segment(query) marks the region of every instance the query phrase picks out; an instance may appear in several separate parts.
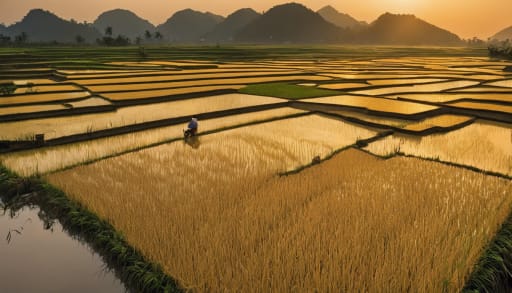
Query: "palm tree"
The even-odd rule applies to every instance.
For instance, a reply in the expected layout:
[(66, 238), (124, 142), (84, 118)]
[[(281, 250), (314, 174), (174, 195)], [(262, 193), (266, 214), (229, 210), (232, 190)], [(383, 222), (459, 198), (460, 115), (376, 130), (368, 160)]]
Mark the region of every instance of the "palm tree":
[(28, 39), (28, 36), (26, 32), (23, 32), (19, 35), (15, 36), (15, 42), (21, 44), (25, 43)]
[(109, 36), (111, 37), (113, 33), (113, 30), (111, 26), (107, 26), (109, 27), (106, 27), (105, 31), (105, 35)]
[(79, 44), (83, 44), (85, 40), (81, 35), (77, 35), (75, 38), (76, 43)]
[(152, 35), (150, 31), (146, 30), (144, 35), (145, 35), (146, 40), (150, 40), (152, 37)]

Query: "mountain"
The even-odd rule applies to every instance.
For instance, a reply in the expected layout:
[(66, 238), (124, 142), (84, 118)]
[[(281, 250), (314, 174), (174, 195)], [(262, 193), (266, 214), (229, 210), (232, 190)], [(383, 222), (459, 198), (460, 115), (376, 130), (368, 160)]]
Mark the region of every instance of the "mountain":
[(509, 27), (504, 29), (497, 33), (493, 36), (492, 35), (491, 39), (501, 40), (505, 40), (508, 39), (512, 40), (512, 26)]
[(99, 32), (103, 33), (107, 27), (111, 27), (114, 35), (123, 35), (128, 37), (132, 39), (132, 40), (139, 36), (143, 38), (146, 30), (154, 34), (155, 26), (146, 20), (141, 18), (132, 12), (127, 10), (119, 9), (115, 9), (103, 13), (94, 21), (93, 26), (98, 29)]
[(94, 28), (86, 24), (81, 24), (65, 20), (60, 18), (51, 12), (40, 9), (33, 9), (21, 21), (10, 26), (8, 29), (11, 35), (18, 35), (25, 31), (28, 37), (28, 42), (51, 42), (56, 41), (62, 43), (74, 43), (77, 36), (81, 36), (85, 41), (91, 43), (102, 35)]
[(204, 13), (188, 9), (177, 12), (163, 24), (159, 25), (157, 29), (167, 41), (182, 43), (195, 43), (200, 42), (203, 36), (214, 30), (215, 27), (225, 19), (223, 17), (208, 12)]
[(370, 44), (389, 45), (427, 45), (446, 46), (461, 45), (462, 41), (458, 36), (448, 31), (435, 26), (422, 20), (417, 18), (413, 15), (401, 15), (385, 13), (372, 23), (364, 30), (359, 34), (358, 42)]
[(244, 42), (267, 43), (329, 43), (342, 41), (345, 36), (345, 31), (326, 21), (320, 15), (300, 4), (296, 3), (290, 3), (281, 5), (274, 7), (242, 29), (235, 37), (235, 41)]
[(206, 41), (217, 42), (229, 42), (233, 41), (236, 34), (246, 26), (253, 21), (260, 17), (261, 15), (252, 9), (248, 8), (244, 8), (236, 11), (230, 15), (222, 22), (217, 25), (212, 32), (208, 33), (205, 37)]
[(362, 26), (367, 26), (367, 23), (359, 21), (347, 14), (338, 12), (336, 9), (329, 5), (317, 11), (317, 13), (321, 15), (325, 20), (339, 27), (344, 28), (358, 28)]

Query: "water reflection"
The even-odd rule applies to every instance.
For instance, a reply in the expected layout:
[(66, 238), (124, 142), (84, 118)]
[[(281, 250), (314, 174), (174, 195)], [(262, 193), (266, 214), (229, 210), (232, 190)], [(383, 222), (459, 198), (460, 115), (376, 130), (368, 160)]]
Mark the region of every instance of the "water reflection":
[(193, 137), (186, 138), (184, 141), (185, 143), (194, 149), (198, 149), (200, 146), (200, 140), (198, 136), (191, 136)]
[(108, 270), (103, 260), (86, 245), (68, 235), (63, 229), (59, 222), (49, 220), (39, 208), (26, 206), (16, 210), (5, 209), (0, 200), (0, 257), (2, 264), (0, 268), (0, 276), (1, 292), (126, 292), (125, 288), (112, 271)]

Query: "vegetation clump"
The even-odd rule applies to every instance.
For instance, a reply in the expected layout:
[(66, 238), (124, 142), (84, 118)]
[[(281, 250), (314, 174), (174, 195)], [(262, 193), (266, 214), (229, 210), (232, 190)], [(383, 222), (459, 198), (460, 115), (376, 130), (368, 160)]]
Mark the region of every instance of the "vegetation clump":
[(496, 57), (500, 57), (511, 58), (512, 60), (512, 43), (510, 39), (507, 39), (503, 41), (495, 41), (491, 42), (488, 46), (488, 49), (490, 56)]
[(0, 96), (4, 96), (13, 94), (16, 91), (17, 87), (15, 84), (11, 83), (0, 83)]
[(249, 85), (239, 90), (242, 93), (255, 95), (277, 97), (281, 98), (294, 99), (311, 98), (315, 97), (328, 96), (338, 95), (341, 93), (337, 91), (315, 88), (316, 87), (303, 86), (285, 83), (264, 83), (262, 84), (257, 84)]

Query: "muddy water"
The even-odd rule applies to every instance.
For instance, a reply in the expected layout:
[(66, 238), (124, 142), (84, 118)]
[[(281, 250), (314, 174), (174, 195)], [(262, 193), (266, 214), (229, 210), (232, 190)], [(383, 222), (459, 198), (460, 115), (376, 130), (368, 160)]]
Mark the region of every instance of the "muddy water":
[(85, 244), (73, 238), (63, 231), (62, 226), (58, 223), (54, 223), (50, 229), (45, 230), (43, 221), (38, 218), (39, 209), (25, 207), (11, 217), (9, 210), (4, 214), (0, 208), (0, 292), (14, 293), (19, 292), (126, 292), (123, 284), (118, 280), (113, 272), (108, 270), (102, 259)]

